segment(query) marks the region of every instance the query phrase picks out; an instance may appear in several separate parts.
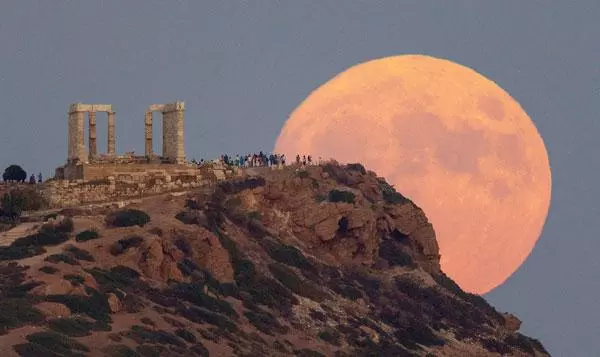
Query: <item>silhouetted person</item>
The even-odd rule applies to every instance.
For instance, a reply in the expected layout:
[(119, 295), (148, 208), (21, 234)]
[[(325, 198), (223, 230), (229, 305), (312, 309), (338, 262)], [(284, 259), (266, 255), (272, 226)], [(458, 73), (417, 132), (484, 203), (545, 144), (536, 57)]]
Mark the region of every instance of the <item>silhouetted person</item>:
[(307, 160), (308, 164), (311, 165), (312, 163), (312, 159), (311, 155), (308, 155)]
[(33, 173), (30, 177), (29, 182), (30, 184), (34, 184), (36, 183), (36, 179), (34, 174)]
[(303, 166), (306, 166), (306, 155), (303, 155), (303, 159), (302, 162)]
[(38, 183), (42, 183), (43, 179), (42, 181), (42, 175), (40, 172), (38, 175)]
[(299, 165), (300, 165), (300, 156), (301, 155), (297, 154), (296, 159), (296, 164)]

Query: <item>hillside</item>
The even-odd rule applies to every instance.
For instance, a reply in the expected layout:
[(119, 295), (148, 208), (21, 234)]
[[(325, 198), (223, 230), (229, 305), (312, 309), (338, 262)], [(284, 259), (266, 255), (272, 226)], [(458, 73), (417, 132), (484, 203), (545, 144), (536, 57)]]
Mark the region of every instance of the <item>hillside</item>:
[(0, 355), (6, 356), (435, 356), (547, 356), (542, 344), (517, 332), (521, 321), (509, 314), (499, 313), (482, 298), (464, 292), (440, 271), (438, 247), (433, 229), (423, 211), (381, 179), (358, 164), (343, 166), (332, 163), (298, 170), (291, 166), (280, 170), (247, 170), (245, 177), (219, 183), (180, 197), (166, 196), (147, 199), (124, 210), (92, 209), (66, 209), (11, 245), (0, 248), (0, 331)]

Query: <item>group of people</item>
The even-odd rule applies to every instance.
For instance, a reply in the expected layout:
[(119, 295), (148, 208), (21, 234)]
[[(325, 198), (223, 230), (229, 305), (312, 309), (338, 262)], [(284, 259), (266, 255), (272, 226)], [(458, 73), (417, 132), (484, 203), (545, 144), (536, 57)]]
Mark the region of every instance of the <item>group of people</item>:
[(37, 182), (36, 180), (36, 176), (33, 174), (32, 173), (29, 179), (29, 183), (31, 184), (42, 183), (42, 175), (40, 172), (37, 176)]
[[(237, 167), (241, 168), (246, 167), (280, 167), (286, 165), (286, 158), (284, 154), (274, 154), (276, 153), (266, 154), (261, 151), (258, 153), (231, 156), (227, 154), (220, 155), (219, 159), (212, 161), (225, 164), (225, 165)], [(306, 155), (300, 156), (298, 153), (295, 158), (295, 165), (302, 166), (313, 165), (313, 159), (311, 155)], [(203, 158), (198, 162), (192, 159), (192, 163), (199, 165), (203, 165), (205, 162)], [(321, 163), (323, 159), (319, 158), (319, 163)]]

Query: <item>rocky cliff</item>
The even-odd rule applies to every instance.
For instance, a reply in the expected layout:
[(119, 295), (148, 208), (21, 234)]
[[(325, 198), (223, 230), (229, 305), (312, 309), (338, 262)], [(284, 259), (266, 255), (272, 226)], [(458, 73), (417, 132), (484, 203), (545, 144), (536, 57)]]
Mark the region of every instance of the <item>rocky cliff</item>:
[(0, 319), (2, 355), (41, 356), (469, 356), (548, 356), (541, 343), (518, 333), (520, 322), (516, 317), (496, 311), (483, 298), (466, 293), (440, 271), (438, 248), (434, 231), (424, 212), (384, 181), (358, 164), (342, 166), (331, 163), (302, 169), (294, 168), (248, 170), (245, 176), (199, 189), (186, 197), (156, 197), (119, 211), (94, 210), (86, 212), (70, 209), (62, 213), (72, 218), (57, 218), (40, 225), (40, 231), (0, 248), (0, 259), (6, 261), (0, 270)]

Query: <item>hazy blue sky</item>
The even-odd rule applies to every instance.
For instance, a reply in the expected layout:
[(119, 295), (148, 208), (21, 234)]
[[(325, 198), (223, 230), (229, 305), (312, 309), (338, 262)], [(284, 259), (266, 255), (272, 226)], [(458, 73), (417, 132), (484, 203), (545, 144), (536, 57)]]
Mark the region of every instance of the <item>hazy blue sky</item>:
[[(597, 339), (600, 334), (600, 277), (598, 200), (600, 196), (600, 162), (597, 157), (600, 128), (600, 0), (408, 1), (150, 1), (53, 1), (3, 0), (0, 7), (0, 168), (14, 162), (31, 171), (42, 171), (47, 175), (67, 158), (66, 115), (69, 102), (112, 103), (117, 113), (117, 150), (143, 152), (143, 113), (148, 104), (185, 100), (187, 156), (212, 158), (223, 152), (270, 150), (288, 114), (316, 87), (355, 63), (390, 55), (420, 53), (446, 58), (470, 67), (492, 79), (518, 100), (535, 122), (548, 148), (553, 174), (552, 205), (544, 233), (529, 259), (509, 281), (486, 296), (500, 310), (514, 312), (524, 320), (522, 331), (541, 340), (554, 356), (600, 356)], [(98, 115), (100, 152), (106, 151), (106, 117)]]

